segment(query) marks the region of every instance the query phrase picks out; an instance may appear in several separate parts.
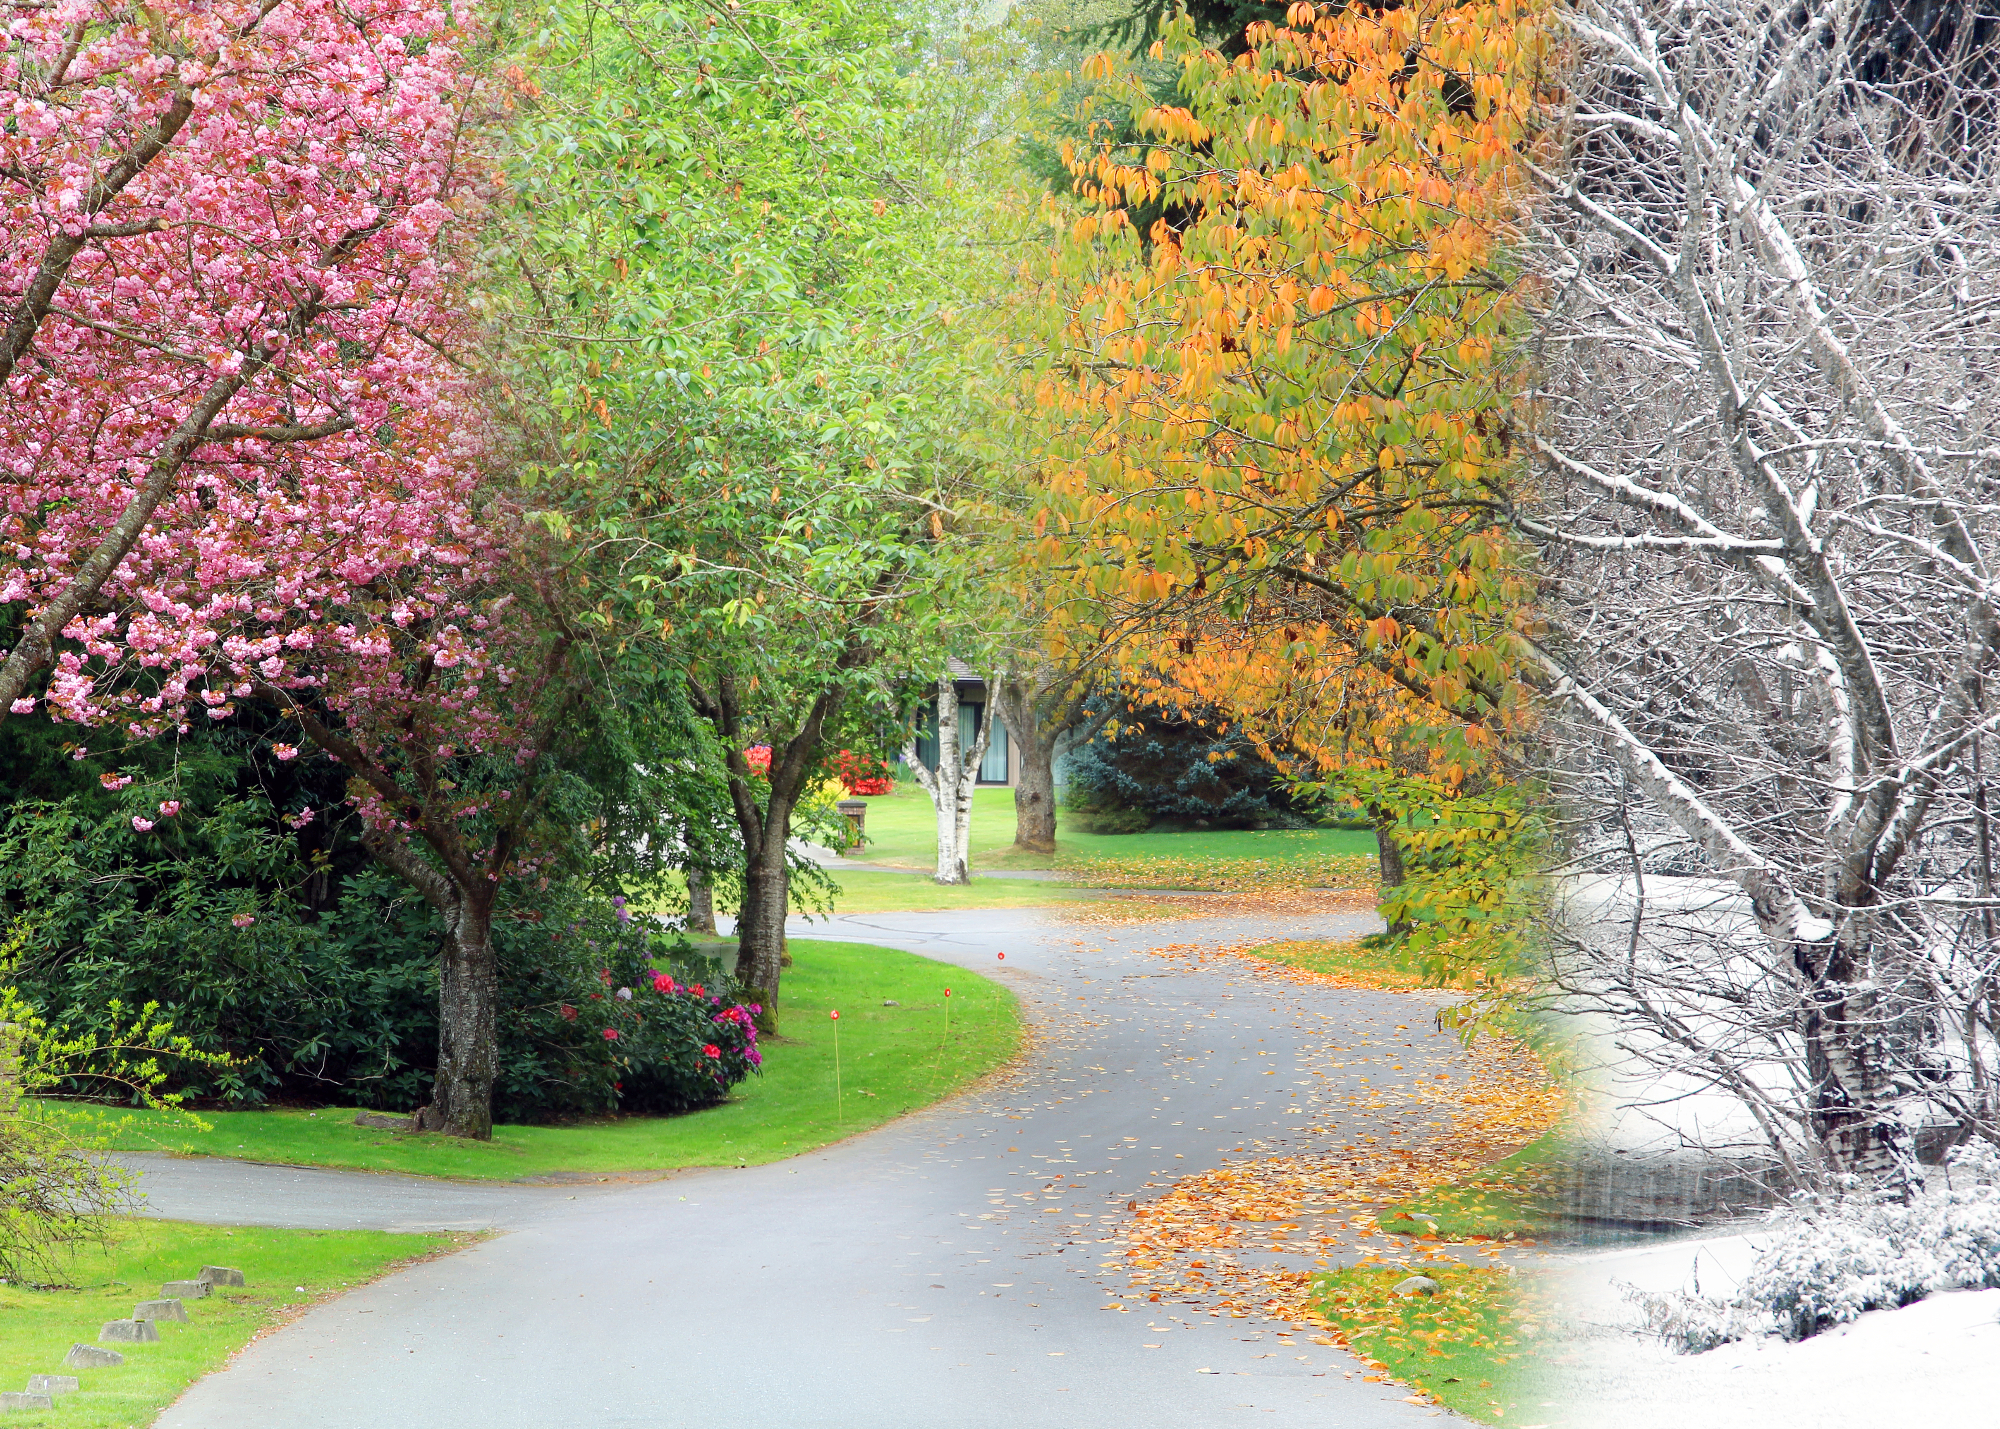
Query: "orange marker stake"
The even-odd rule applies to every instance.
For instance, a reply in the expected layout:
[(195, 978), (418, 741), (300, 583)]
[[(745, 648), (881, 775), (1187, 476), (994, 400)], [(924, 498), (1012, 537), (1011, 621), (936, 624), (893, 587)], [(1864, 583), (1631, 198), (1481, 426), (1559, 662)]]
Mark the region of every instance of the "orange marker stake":
[(837, 1120), (844, 1121), (844, 1100), (842, 1094), (838, 1030), (839, 1014), (837, 1010), (832, 1010), (829, 1015), (833, 1025), (833, 1035), (835, 1059), (837, 1110)]

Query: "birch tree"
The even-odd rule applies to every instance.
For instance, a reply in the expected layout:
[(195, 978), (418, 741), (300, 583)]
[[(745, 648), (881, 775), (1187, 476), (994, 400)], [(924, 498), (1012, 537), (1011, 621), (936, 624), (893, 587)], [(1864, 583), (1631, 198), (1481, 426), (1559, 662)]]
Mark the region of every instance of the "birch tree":
[[(1628, 1048), (1740, 1098), (1771, 1145), (1807, 1177), (1847, 1171), (1903, 1188), (1915, 1184), (1919, 1135), (2000, 1137), (1993, 1061), (2000, 1006), (1985, 768), (2000, 712), (1985, 698), (2000, 630), (1993, 547), (2000, 532), (2000, 437), (1993, 428), (2000, 256), (1993, 52), (1963, 8), (1903, 12), (1890, 4), (1586, 0), (1568, 14), (1579, 66), (1556, 129), (1561, 151), (1537, 172), (1549, 200), (1533, 238), (1544, 331), (1538, 400), (1526, 439), (1538, 473), (1514, 519), (1545, 552), (1552, 626), (1531, 655), (1562, 715), (1555, 758), (1583, 851), (1626, 880), (1615, 931), (1575, 929), (1564, 973), (1571, 986), (1623, 1021)], [(1662, 920), (1661, 860), (1676, 848), (1694, 888), (1725, 887), (1744, 916)]]
[[(948, 669), (936, 681), (937, 761), (935, 772), (925, 766), (918, 753), (913, 732), (906, 741), (901, 755), (933, 803), (937, 821), (937, 851), (934, 881), (942, 885), (962, 885), (970, 882), (969, 827), (980, 764), (985, 756), (993, 721), (990, 708), (969, 747), (962, 752), (959, 737), (959, 704), (954, 677)], [(997, 672), (987, 680), (987, 690), (998, 691), (1003, 680)]]

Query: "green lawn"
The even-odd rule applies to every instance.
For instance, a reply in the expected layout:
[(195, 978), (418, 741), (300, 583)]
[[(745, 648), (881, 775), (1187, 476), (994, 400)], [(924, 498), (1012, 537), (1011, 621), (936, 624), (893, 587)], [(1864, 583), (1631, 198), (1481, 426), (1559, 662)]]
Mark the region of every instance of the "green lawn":
[[(1019, 1019), (1012, 993), (975, 974), (909, 953), (856, 944), (796, 940), (781, 990), (779, 1039), (764, 1041), (764, 1074), (746, 1081), (722, 1106), (674, 1117), (626, 1117), (559, 1126), (499, 1126), (490, 1144), (356, 1128), (351, 1108), (203, 1113), (214, 1127), (206, 1133), (172, 1128), (151, 1112), (116, 1112), (109, 1115), (114, 1147), (479, 1179), (510, 1179), (562, 1172), (612, 1172), (763, 1163), (806, 1152), (935, 1101), (1011, 1059), (1019, 1043)], [(833, 1009), (837, 1009), (843, 1099), (836, 1105)], [(948, 1040), (942, 993), (952, 988)]]
[[(1315, 1303), (1354, 1350), (1388, 1376), (1427, 1393), (1460, 1414), (1487, 1424), (1510, 1425), (1522, 1421), (1522, 1409), (1541, 1402), (1542, 1367), (1534, 1357), (1534, 1345), (1544, 1326), (1544, 1314), (1517, 1277), (1503, 1269), (1429, 1264), (1415, 1270), (1405, 1266), (1362, 1265), (1315, 1276)], [(1433, 1296), (1397, 1296), (1392, 1288), (1416, 1273), (1438, 1281), (1442, 1288)]]
[[(0, 1283), (0, 1388), (22, 1389), (31, 1373), (77, 1374), (80, 1391), (59, 1397), (55, 1411), (9, 1414), (8, 1424), (61, 1426), (65, 1429), (118, 1429), (147, 1423), (198, 1378), (210, 1372), (291, 1307), (297, 1307), (376, 1277), (395, 1264), (470, 1240), (466, 1236), (232, 1228), (121, 1218), (110, 1223), (111, 1243), (82, 1250), (66, 1266), (71, 1289), (31, 1289)], [(192, 1278), (205, 1263), (242, 1269), (248, 1285), (185, 1302), (189, 1323), (161, 1323), (159, 1343), (118, 1346), (126, 1364), (101, 1370), (66, 1371), (60, 1362), (74, 1342), (95, 1343), (103, 1322), (129, 1316), (138, 1299), (153, 1297), (166, 1280)]]
[(1478, 1238), (1537, 1237), (1551, 1230), (1550, 1217), (1542, 1202), (1541, 1188), (1549, 1173), (1561, 1167), (1566, 1133), (1554, 1130), (1459, 1184), (1435, 1188), (1416, 1201), (1383, 1213), (1378, 1224), (1390, 1234), (1420, 1236), (1434, 1233), (1440, 1241), (1460, 1241)]
[(1370, 986), (1395, 989), (1422, 987), (1423, 979), (1414, 959), (1396, 947), (1386, 947), (1372, 941), (1352, 939), (1340, 941), (1288, 940), (1256, 946), (1248, 950), (1251, 956), (1316, 974)]
[[(1152, 832), (1124, 835), (1081, 834), (1058, 827), (1058, 853), (1053, 857), (1012, 853), (1014, 830), (1013, 790), (989, 787), (976, 791), (969, 839), (973, 873), (983, 869), (1052, 868), (1084, 875), (1089, 882), (1104, 884), (1093, 866), (1106, 863), (1139, 874), (1145, 864), (1174, 876), (1193, 876), (1194, 882), (1171, 885), (1155, 881), (1133, 886), (1211, 887), (1213, 870), (1204, 871), (1202, 865), (1242, 861), (1270, 864), (1299, 864), (1338, 858), (1374, 857), (1377, 845), (1372, 830), (1308, 830)], [(920, 789), (900, 784), (892, 794), (868, 799), (866, 861), (915, 869), (934, 868), (936, 848), (934, 809)]]
[(1092, 899), (1098, 895), (1051, 881), (1018, 879), (977, 879), (966, 885), (940, 886), (928, 874), (885, 872), (866, 870), (832, 870), (841, 891), (834, 901), (835, 913), (863, 913), (1009, 907), (1043, 907)]

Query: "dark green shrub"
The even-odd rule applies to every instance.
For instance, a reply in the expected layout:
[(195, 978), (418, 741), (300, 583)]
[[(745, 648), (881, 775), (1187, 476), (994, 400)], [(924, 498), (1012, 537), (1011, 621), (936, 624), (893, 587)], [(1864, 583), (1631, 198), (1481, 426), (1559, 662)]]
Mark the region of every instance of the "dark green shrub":
[[(18, 803), (0, 813), (0, 929), (17, 945), (13, 982), (50, 1023), (73, 1034), (101, 1031), (108, 1006), (153, 1004), (197, 1049), (236, 1059), (225, 1069), (193, 1063), (170, 1069), (168, 1086), (197, 1100), (241, 1106), (271, 1101), (342, 1102), (400, 1112), (428, 1102), (435, 1063), (439, 918), (405, 884), (369, 866), (330, 878), (325, 858), (303, 862), (290, 832), (262, 800), (226, 797), (204, 817), (187, 808), (140, 830), (122, 807), (107, 815), (76, 795), (58, 804)], [(713, 1023), (728, 1003), (697, 1008), (648, 990), (638, 1007), (603, 1007), (608, 977), (635, 988), (643, 972), (672, 971), (678, 944), (623, 919), (623, 910), (571, 881), (516, 892), (494, 925), (500, 984), (497, 1120), (520, 1123), (631, 1109), (677, 1110), (715, 1100), (753, 1068), (754, 1044)], [(304, 891), (317, 883), (324, 907), (311, 907)], [(630, 1028), (617, 1018), (636, 1011), (647, 1020)], [(681, 982), (701, 975), (683, 963), (674, 974)]]
[(1311, 823), (1286, 790), (1286, 772), (1266, 758), (1252, 741), (1208, 711), (1189, 712), (1133, 703), (1114, 719), (1115, 739), (1108, 729), (1069, 754), (1064, 765), (1066, 822), (1079, 832), (1135, 833), (1155, 823), (1194, 829), (1297, 828)]

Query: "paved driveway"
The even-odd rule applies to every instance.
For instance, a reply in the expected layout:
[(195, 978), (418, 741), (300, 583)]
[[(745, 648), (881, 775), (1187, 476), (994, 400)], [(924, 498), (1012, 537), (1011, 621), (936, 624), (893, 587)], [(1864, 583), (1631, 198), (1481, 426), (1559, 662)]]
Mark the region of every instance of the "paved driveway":
[(1259, 1423), (1363, 1429), (1436, 1421), (1442, 1412), (1401, 1402), (1402, 1389), (1351, 1378), (1352, 1360), (1305, 1342), (1280, 1348), (1270, 1327), (1177, 1305), (1173, 1314), (1100, 1309), (1126, 1287), (1110, 1237), (1126, 1205), (1255, 1141), (1284, 1146), (1315, 1104), (1346, 1140), (1375, 1129), (1344, 1104), (1361, 1071), (1325, 1071), (1324, 1043), (1392, 1038), (1437, 1052), (1454, 1045), (1396, 994), (1284, 986), (1225, 962), (1196, 969), (1145, 951), (1172, 943), (1364, 930), (1370, 918), (1076, 927), (1029, 910), (853, 916), (796, 925), (794, 934), (896, 945), (1001, 978), (1021, 994), (1035, 1037), (1020, 1065), (982, 1088), (838, 1146), (765, 1167), (688, 1172), (643, 1185), (492, 1186), (188, 1160), (158, 1168), (149, 1183), (155, 1213), (217, 1221), (407, 1229), (493, 1225), (508, 1233), (349, 1293), (254, 1344), (159, 1419), (164, 1428), (525, 1429), (529, 1426), (671, 1429), (1183, 1429)]

